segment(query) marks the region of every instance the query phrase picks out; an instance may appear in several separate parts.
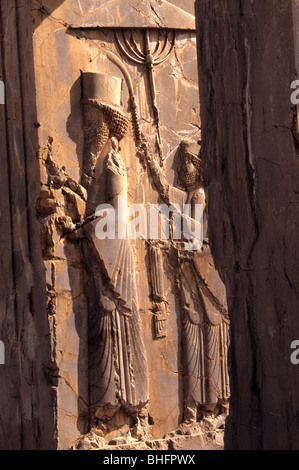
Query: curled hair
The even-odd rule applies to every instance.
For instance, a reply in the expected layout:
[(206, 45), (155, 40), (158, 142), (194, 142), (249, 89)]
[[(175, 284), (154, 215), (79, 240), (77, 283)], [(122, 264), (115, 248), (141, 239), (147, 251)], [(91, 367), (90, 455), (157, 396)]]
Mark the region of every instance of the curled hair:
[(128, 131), (129, 125), (129, 121), (124, 114), (115, 108), (107, 105), (96, 99), (86, 99), (88, 100), (83, 100), (83, 104), (95, 107), (99, 109), (103, 112), (106, 121), (109, 128), (110, 133), (110, 137), (116, 137), (119, 141), (124, 138)]
[[(185, 188), (193, 186), (197, 183), (201, 186), (203, 186), (203, 182), (202, 163), (201, 158), (190, 151), (190, 148), (193, 142), (182, 141), (179, 148), (180, 152), (180, 163), (178, 169), (178, 185)], [(191, 173), (186, 172), (184, 165), (183, 160), (187, 156), (188, 156), (193, 165), (195, 169)]]
[(108, 126), (110, 130), (110, 137), (116, 137), (119, 141), (123, 139), (128, 132), (129, 122), (127, 118), (119, 111), (106, 105), (102, 104), (102, 110), (106, 118)]

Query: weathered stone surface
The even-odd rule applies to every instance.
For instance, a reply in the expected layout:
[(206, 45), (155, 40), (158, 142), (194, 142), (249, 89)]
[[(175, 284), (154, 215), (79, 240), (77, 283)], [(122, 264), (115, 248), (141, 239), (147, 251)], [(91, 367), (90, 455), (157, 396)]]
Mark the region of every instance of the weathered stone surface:
[(296, 110), (290, 100), (290, 85), (296, 77), (292, 1), (218, 1), (202, 0), (197, 2), (197, 13), (203, 153), (210, 241), (217, 268), (221, 269), (226, 286), (231, 323), (231, 342), (230, 362), (232, 391), (230, 420), (226, 433), (226, 446), (230, 449), (298, 449), (299, 369), (290, 362), (291, 344), (297, 338), (299, 325), (298, 314), (298, 145), (296, 141)]
[[(90, 28), (103, 27), (134, 28), (151, 27), (190, 30), (195, 30), (195, 23), (194, 12), (190, 7), (191, 2), (176, 2), (164, 0), (147, 0), (141, 2), (137, 0), (108, 0), (100, 2), (83, 0), (71, 0), (67, 2), (62, 2), (62, 5), (53, 10), (52, 1), (46, 0), (43, 3), (43, 8), (47, 9), (53, 13), (56, 18), (62, 18), (70, 26), (74, 28), (79, 27)], [(190, 12), (185, 10), (185, 5), (189, 8)]]
[(77, 441), (71, 448), (73, 450), (99, 450), (108, 451), (143, 450), (164, 451), (169, 450), (173, 451), (202, 450), (208, 451), (215, 450), (224, 450), (224, 431), (225, 415), (220, 419), (206, 419), (200, 423), (189, 425), (181, 425), (177, 430), (166, 435), (163, 439), (155, 440), (143, 440), (139, 441), (133, 438), (129, 435), (111, 440), (108, 446), (103, 443), (102, 439), (98, 437), (99, 433), (98, 429), (92, 430)]

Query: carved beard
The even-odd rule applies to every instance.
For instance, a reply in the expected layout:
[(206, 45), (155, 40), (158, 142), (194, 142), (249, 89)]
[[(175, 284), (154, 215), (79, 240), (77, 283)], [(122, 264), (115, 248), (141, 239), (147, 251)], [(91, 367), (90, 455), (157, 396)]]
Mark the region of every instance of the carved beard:
[(98, 109), (94, 108), (90, 108), (86, 117), (86, 122), (84, 126), (84, 135), (85, 139), (84, 144), (86, 153), (89, 152), (97, 153), (97, 156), (102, 151), (106, 143), (109, 138), (110, 133), (108, 124), (105, 120), (100, 114), (101, 113)]
[(99, 110), (91, 107), (86, 114), (86, 119), (84, 127), (84, 173), (82, 181), (82, 185), (86, 187), (90, 185), (94, 172), (97, 160), (109, 138), (110, 134), (109, 126), (104, 119), (99, 117)]
[(97, 160), (109, 138), (115, 137), (119, 141), (124, 138), (128, 130), (129, 122), (127, 118), (119, 111), (94, 99), (90, 100), (84, 100), (84, 104), (86, 105), (85, 115), (84, 132), (85, 137), (84, 144), (84, 174), (82, 180), (82, 184), (86, 187), (90, 185), (93, 178)]
[(104, 120), (96, 130), (96, 133), (95, 140), (94, 144), (98, 154), (99, 155), (103, 149), (109, 138), (110, 132), (108, 125)]
[(201, 166), (201, 161), (199, 158), (189, 154), (187, 152), (183, 151), (181, 155), (182, 158), (186, 157), (191, 157), (191, 161), (194, 167), (194, 171), (188, 171), (182, 160), (178, 172), (179, 176), (178, 180), (180, 185), (186, 189), (191, 187), (198, 183), (203, 187), (203, 176)]
[(198, 178), (198, 171), (196, 170), (192, 171), (194, 172), (187, 173), (189, 172), (181, 173), (180, 179), (182, 183), (182, 185), (186, 188), (194, 186), (197, 182)]

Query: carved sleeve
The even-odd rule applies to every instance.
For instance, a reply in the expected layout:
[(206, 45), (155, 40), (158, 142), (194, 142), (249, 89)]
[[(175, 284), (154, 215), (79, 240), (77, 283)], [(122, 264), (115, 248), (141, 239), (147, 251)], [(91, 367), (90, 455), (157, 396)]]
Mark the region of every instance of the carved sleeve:
[(154, 183), (159, 193), (162, 195), (163, 199), (165, 198), (169, 199), (170, 186), (163, 170), (157, 161), (157, 160), (152, 157), (148, 160), (148, 162), (149, 166)]

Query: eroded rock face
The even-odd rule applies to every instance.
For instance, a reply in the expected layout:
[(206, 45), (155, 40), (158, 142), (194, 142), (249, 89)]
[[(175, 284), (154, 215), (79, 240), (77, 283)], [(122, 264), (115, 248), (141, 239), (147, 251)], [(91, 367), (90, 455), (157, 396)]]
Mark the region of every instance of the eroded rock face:
[(132, 436), (129, 429), (124, 428), (122, 437), (111, 439), (108, 446), (103, 436), (103, 431), (98, 428), (93, 429), (72, 446), (71, 450), (107, 450), (112, 451), (135, 450), (159, 450), (157, 451), (176, 450), (180, 451), (193, 450), (224, 450), (224, 429), (226, 414), (222, 414), (217, 419), (205, 418), (198, 423), (184, 424), (180, 425), (178, 429), (165, 435), (162, 439), (138, 438)]
[(298, 307), (298, 147), (296, 135), (296, 111), (290, 100), (290, 85), (296, 77), (293, 20), (293, 1), (216, 1), (197, 1), (198, 43), (202, 126), (203, 132), (202, 141), (210, 241), (217, 268), (221, 270), (226, 285), (231, 325), (232, 340), (230, 358), (232, 394), (230, 423), (227, 427), (226, 444), (229, 449), (290, 449), (299, 447), (299, 440), (297, 419), (299, 406), (298, 396), (299, 370), (290, 361), (292, 340), (297, 339), (299, 326)]

